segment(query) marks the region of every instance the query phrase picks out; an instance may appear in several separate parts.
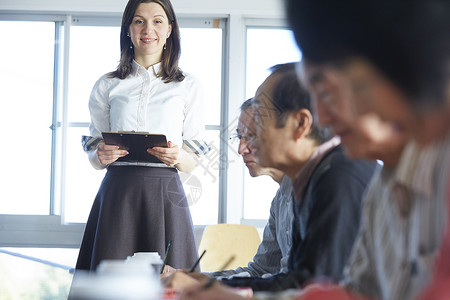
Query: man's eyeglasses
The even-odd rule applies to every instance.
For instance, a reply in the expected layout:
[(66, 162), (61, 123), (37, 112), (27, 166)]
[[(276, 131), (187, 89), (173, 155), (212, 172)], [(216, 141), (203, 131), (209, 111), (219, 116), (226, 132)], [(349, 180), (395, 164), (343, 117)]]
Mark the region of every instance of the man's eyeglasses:
[(243, 140), (247, 142), (251, 140), (251, 137), (250, 137), (246, 135), (236, 134), (235, 134), (231, 136), (230, 135), (229, 140)]

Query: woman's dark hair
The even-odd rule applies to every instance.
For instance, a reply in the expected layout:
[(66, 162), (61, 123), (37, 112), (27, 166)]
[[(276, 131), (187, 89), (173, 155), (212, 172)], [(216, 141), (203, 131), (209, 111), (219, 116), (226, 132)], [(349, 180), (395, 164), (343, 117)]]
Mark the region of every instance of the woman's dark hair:
[(120, 42), (121, 56), (118, 69), (108, 74), (111, 77), (116, 77), (122, 79), (126, 78), (132, 72), (132, 64), (134, 57), (134, 50), (132, 47), (132, 40), (126, 35), (129, 31), (129, 27), (132, 21), (137, 8), (141, 3), (157, 3), (162, 7), (166, 14), (172, 30), (170, 35), (166, 42), (166, 49), (163, 50), (160, 70), (157, 76), (163, 79), (165, 83), (184, 80), (184, 74), (178, 66), (178, 64), (181, 52), (179, 28), (175, 13), (170, 0), (129, 0), (123, 14), (120, 36)]
[(309, 110), (313, 116), (313, 124), (312, 124), (310, 137), (320, 144), (328, 140), (332, 137), (331, 131), (327, 128), (320, 128), (317, 123), (314, 116), (316, 115), (313, 103), (308, 92), (302, 87), (297, 77), (295, 63), (278, 64), (270, 68), (271, 72), (271, 76), (276, 74), (276, 83), (271, 95), (270, 96), (272, 106), (275, 111), (276, 122), (275, 125), (277, 128), (281, 128), (285, 126), (288, 117), (290, 113), (303, 109)]
[(302, 53), (304, 59), (312, 63), (337, 63), (341, 65), (350, 59), (356, 57), (363, 57), (367, 59), (401, 90), (405, 93), (412, 105), (417, 107), (442, 105), (445, 98), (446, 85), (450, 75), (450, 0), (411, 0), (407, 1), (395, 0), (347, 0), (343, 1), (327, 0), (287, 0), (286, 10), (289, 22)]

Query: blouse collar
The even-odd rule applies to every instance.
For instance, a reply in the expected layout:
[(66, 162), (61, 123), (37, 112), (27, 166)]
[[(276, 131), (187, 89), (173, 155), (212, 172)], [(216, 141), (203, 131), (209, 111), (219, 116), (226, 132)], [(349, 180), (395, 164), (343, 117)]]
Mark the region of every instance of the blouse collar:
[(132, 73), (135, 77), (136, 76), (140, 74), (144, 74), (146, 73), (150, 75), (151, 74), (155, 77), (157, 77), (158, 72), (159, 73), (161, 65), (161, 62), (159, 62), (151, 66), (147, 69), (146, 68), (142, 66), (133, 59), (132, 68)]

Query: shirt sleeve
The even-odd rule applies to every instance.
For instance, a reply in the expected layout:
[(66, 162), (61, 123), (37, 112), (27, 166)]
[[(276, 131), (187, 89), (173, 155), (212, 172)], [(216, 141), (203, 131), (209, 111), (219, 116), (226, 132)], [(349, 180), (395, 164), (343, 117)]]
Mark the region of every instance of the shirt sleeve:
[[(300, 204), (310, 208), (305, 210), (296, 208), (296, 218), (294, 222), (301, 225), (293, 226), (293, 245), (289, 260), (289, 272), (275, 275), (269, 278), (264, 278), (225, 280), (225, 284), (233, 286), (248, 286), (257, 291), (267, 290), (276, 291), (292, 288), (299, 288), (306, 282), (314, 278), (325, 277), (336, 282), (342, 279), (344, 266), (347, 262), (358, 231), (361, 212), (361, 203), (365, 189), (373, 173), (374, 165), (365, 163), (353, 163), (343, 162), (323, 166), (326, 171), (316, 179), (312, 179), (307, 191)], [(304, 213), (310, 211), (305, 216)], [(302, 216), (298, 217), (300, 212)]]
[(185, 80), (189, 80), (188, 102), (186, 103), (184, 111), (183, 142), (185, 149), (199, 155), (205, 154), (209, 152), (210, 148), (206, 143), (204, 139), (205, 137), (205, 124), (204, 115), (205, 117), (204, 107), (205, 103), (204, 98), (204, 91), (199, 81), (191, 75), (187, 75)]
[(281, 250), (277, 238), (276, 220), (278, 217), (278, 208), (281, 195), (281, 191), (279, 189), (276, 195), (272, 201), (268, 223), (266, 224), (263, 235), (263, 239), (252, 261), (249, 263), (247, 267), (240, 267), (234, 270), (226, 270), (212, 273), (212, 276), (216, 277), (223, 276), (231, 276), (237, 274), (242, 277), (242, 273), (246, 272), (253, 277), (260, 277), (267, 274), (277, 274), (281, 269), (280, 263), (282, 256)]
[[(110, 131), (110, 107), (108, 99), (109, 99), (108, 84), (107, 78), (104, 76), (98, 80), (94, 86), (90, 96), (89, 103), (89, 109), (91, 117), (91, 122), (89, 127), (91, 138), (100, 138), (102, 137), (101, 133), (105, 131)], [(96, 149), (87, 149), (88, 157), (91, 164), (95, 169), (102, 169), (107, 167), (101, 164), (96, 153)]]

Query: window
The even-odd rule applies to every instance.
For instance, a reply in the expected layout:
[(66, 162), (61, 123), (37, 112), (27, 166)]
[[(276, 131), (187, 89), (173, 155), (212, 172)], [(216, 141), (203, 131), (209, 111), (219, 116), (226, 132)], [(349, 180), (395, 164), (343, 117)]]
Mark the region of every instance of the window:
[[(0, 15), (0, 29), (12, 45), (23, 45), (22, 38), (17, 32), (27, 32), (27, 47), (3, 47), (0, 51), (2, 63), (1, 79), (5, 84), (1, 92), (3, 99), (0, 126), (11, 129), (6, 137), (14, 147), (14, 153), (10, 148), (2, 147), (2, 156), (14, 158), (3, 161), (3, 172), (10, 175), (2, 183), (2, 207), (0, 212), (3, 224), (29, 223), (28, 229), (33, 230), (34, 221), (49, 227), (58, 224), (57, 219), (36, 218), (36, 215), (49, 216), (61, 216), (60, 225), (86, 222), (93, 201), (105, 172), (92, 169), (81, 147), (81, 135), (89, 135), (89, 120), (88, 101), (93, 85), (100, 76), (116, 68), (120, 57), (119, 39), (120, 17), (106, 17), (34, 16)], [(207, 131), (206, 138), (213, 150), (200, 161), (200, 166), (191, 174), (180, 174), (190, 202), (194, 224), (204, 225), (217, 223), (218, 219), (221, 153), (220, 137), (221, 133), (223, 42), (224, 22), (208, 20), (188, 19), (180, 20), (182, 51), (180, 66), (184, 71), (192, 74), (202, 82), (206, 93)], [(205, 39), (211, 43), (204, 43)]]
[[(274, 65), (283, 63), (299, 61), (301, 56), (297, 47), (291, 31), (283, 28), (272, 28), (250, 27), (247, 28), (246, 63), (246, 99), (253, 96), (259, 86), (270, 73), (269, 68)], [(269, 215), (270, 207), (271, 202), (279, 185), (268, 176), (262, 176), (255, 178), (250, 177), (247, 170), (245, 170), (244, 183), (244, 219), (267, 219)]]
[(4, 143), (0, 149), (0, 154), (2, 158), (2, 179), (0, 184), (1, 214), (30, 214), (45, 215), (50, 213), (50, 200), (52, 132), (49, 128), (52, 124), (53, 98), (53, 91), (55, 22), (13, 21), (0, 21), (0, 29), (3, 39), (8, 42), (0, 48), (0, 81), (2, 85), (0, 92), (1, 105), (0, 116), (0, 126), (3, 130), (2, 138)]
[[(119, 58), (119, 32), (120, 16), (98, 17), (94, 16), (46, 15), (16, 15), (0, 14), (0, 30), (11, 45), (24, 45), (18, 32), (27, 32), (27, 46), (0, 48), (2, 67), (0, 71), (2, 108), (0, 122), (1, 128), (13, 128), (6, 137), (14, 148), (14, 154), (9, 147), (2, 147), (2, 157), (11, 158), (4, 160), (2, 169), (8, 178), (1, 183), (1, 198), (0, 223), (4, 225), (0, 245), (29, 245), (74, 247), (78, 245), (86, 219), (105, 172), (92, 169), (81, 147), (81, 136), (88, 134), (89, 119), (88, 102), (92, 87), (100, 76), (116, 68)], [(238, 222), (240, 218), (249, 219), (267, 219), (271, 200), (278, 186), (269, 178), (250, 178), (237, 152), (237, 145), (227, 140), (228, 134), (235, 130), (238, 104), (252, 95), (268, 73), (267, 68), (274, 64), (301, 59), (290, 32), (279, 26), (242, 23), (240, 18), (215, 20), (191, 18), (180, 19), (182, 51), (180, 66), (183, 70), (196, 76), (204, 85), (206, 96), (206, 137), (213, 150), (201, 159), (200, 166), (191, 174), (180, 173), (190, 204), (194, 225), (207, 225), (222, 221)], [(226, 31), (239, 29), (235, 35)]]

